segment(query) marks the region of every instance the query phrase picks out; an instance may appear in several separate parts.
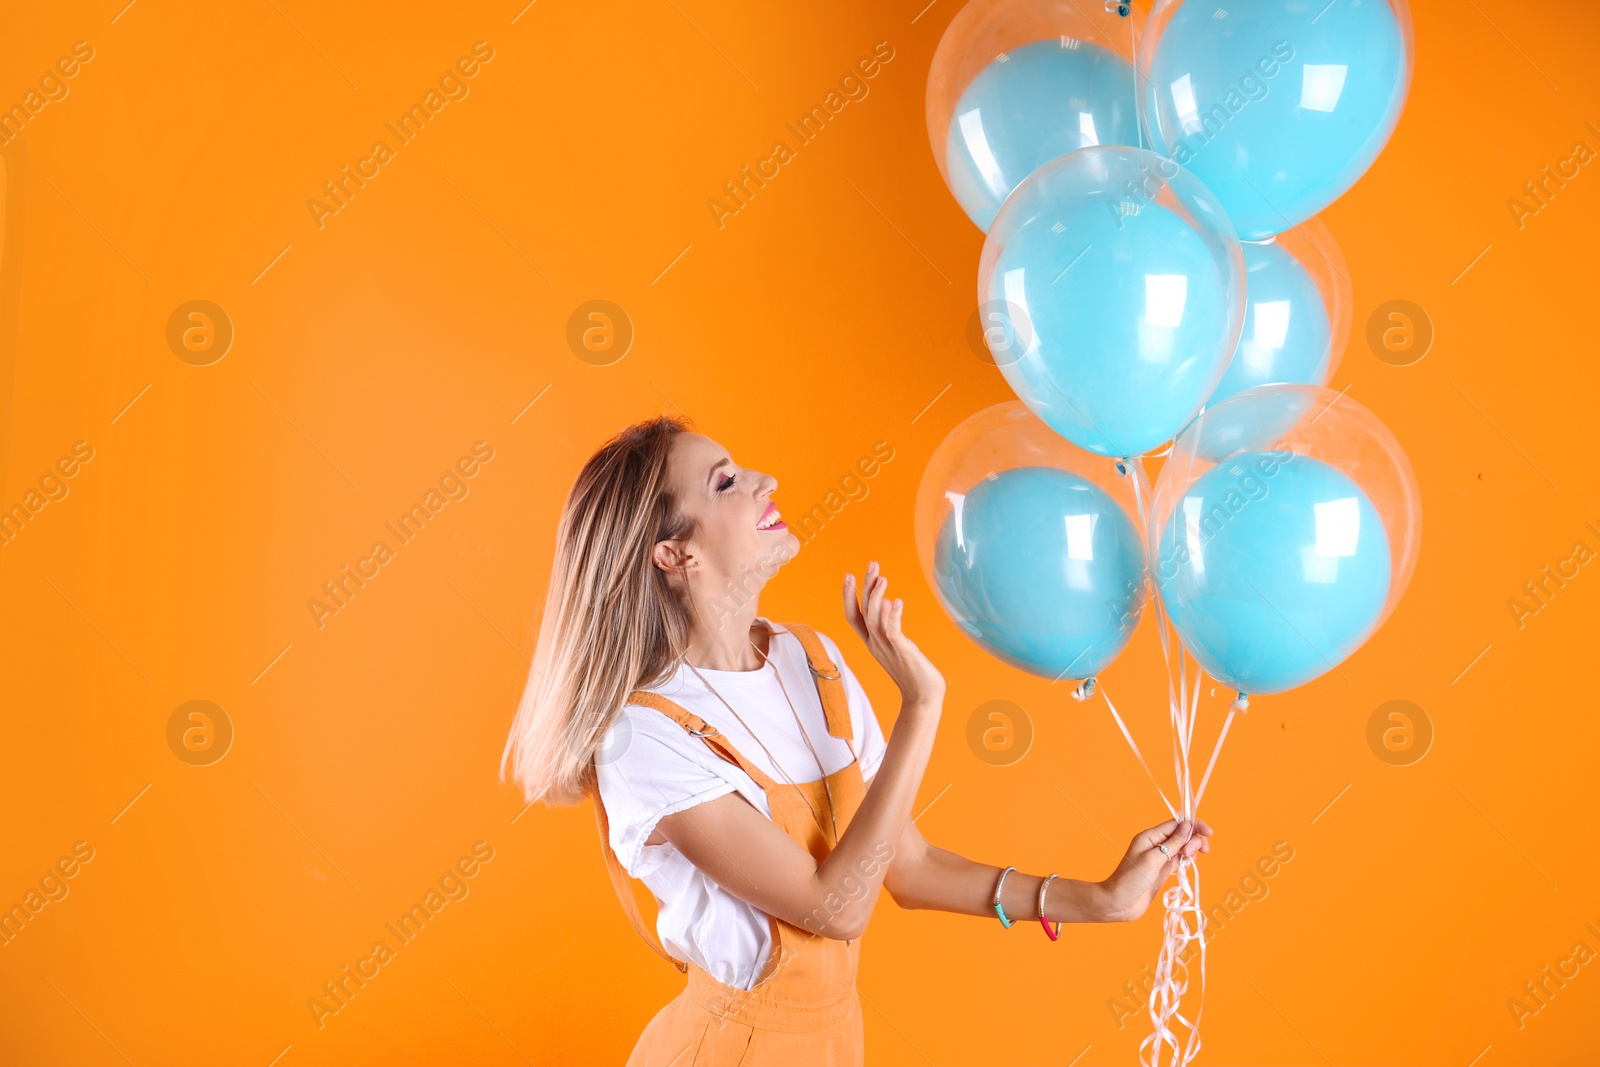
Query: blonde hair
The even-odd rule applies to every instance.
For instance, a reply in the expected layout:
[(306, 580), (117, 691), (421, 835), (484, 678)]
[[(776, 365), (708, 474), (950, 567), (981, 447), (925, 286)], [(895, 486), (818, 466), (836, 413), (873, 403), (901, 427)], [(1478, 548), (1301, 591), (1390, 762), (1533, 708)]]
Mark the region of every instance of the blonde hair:
[(631, 425), (606, 442), (585, 464), (570, 491), (559, 523), (552, 573), (532, 667), (503, 754), (500, 772), (505, 781), (508, 766), (529, 803), (539, 799), (552, 806), (577, 803), (595, 790), (595, 754), (605, 731), (634, 689), (659, 682), (676, 668), (689, 634), (692, 609), (651, 557), (657, 541), (686, 539), (693, 531), (693, 521), (680, 513), (667, 478), (668, 459), (676, 437), (693, 429), (687, 418), (661, 416)]

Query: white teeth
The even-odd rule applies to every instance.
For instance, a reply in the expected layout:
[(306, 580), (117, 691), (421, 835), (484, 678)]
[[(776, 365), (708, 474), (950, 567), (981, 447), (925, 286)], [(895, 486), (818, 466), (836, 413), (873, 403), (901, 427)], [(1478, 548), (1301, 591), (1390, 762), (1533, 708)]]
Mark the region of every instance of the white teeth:
[(780, 520), (781, 515), (775, 508), (769, 516), (758, 523), (757, 530), (763, 530), (767, 529)]

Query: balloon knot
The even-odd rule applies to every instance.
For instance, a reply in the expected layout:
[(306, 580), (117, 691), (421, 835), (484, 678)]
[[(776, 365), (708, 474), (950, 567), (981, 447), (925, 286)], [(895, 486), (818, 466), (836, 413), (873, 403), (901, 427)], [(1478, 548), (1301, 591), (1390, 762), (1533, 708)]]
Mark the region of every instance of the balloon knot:
[(1130, 466), (1127, 460), (1118, 460), (1115, 464), (1114, 468), (1117, 475), (1121, 477), (1127, 476), (1130, 470)]
[(1247, 694), (1239, 692), (1232, 704), (1233, 708), (1242, 713), (1247, 713), (1249, 709), (1249, 698)]
[(1083, 680), (1072, 691), (1072, 697), (1076, 700), (1081, 702), (1087, 700), (1093, 695), (1096, 686), (1096, 682), (1095, 678), (1091, 677)]

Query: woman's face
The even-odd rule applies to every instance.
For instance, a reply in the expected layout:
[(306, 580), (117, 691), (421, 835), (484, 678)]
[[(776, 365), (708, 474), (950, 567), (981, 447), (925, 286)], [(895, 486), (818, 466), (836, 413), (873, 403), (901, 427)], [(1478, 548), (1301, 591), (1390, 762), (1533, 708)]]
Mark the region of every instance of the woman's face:
[(686, 553), (685, 565), (699, 578), (712, 580), (719, 594), (725, 578), (741, 586), (752, 574), (758, 578), (756, 588), (799, 550), (800, 542), (782, 519), (771, 499), (778, 482), (771, 475), (739, 466), (721, 446), (701, 435), (687, 432), (676, 436), (668, 463), (668, 473), (680, 510), (694, 521), (695, 531), (685, 543), (657, 545), (656, 559), (673, 569)]

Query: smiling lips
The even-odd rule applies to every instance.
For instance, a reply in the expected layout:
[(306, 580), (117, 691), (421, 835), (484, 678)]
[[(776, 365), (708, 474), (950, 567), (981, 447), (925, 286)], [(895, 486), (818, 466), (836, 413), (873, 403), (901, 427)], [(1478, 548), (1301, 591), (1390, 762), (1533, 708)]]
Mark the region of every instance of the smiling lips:
[(769, 503), (768, 507), (763, 513), (756, 525), (757, 530), (787, 529), (787, 524), (781, 521), (780, 514), (775, 504)]

